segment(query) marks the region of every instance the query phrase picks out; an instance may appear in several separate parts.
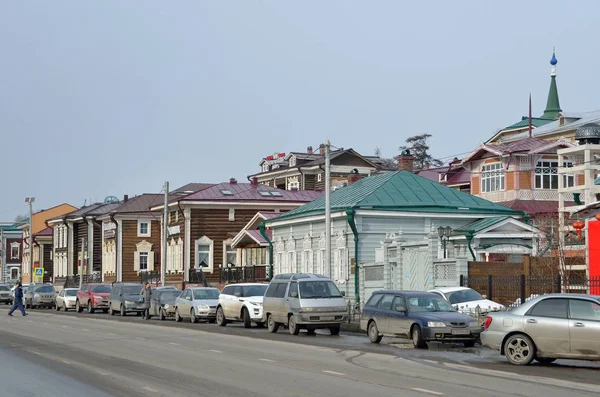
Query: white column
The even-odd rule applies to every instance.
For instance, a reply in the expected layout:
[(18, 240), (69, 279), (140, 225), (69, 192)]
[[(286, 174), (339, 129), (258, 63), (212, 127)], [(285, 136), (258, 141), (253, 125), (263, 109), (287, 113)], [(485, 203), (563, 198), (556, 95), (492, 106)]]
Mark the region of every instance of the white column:
[(74, 267), (74, 247), (73, 228), (73, 224), (67, 221), (67, 230), (66, 228), (67, 236), (67, 276), (71, 276), (75, 273), (73, 271)]
[(122, 220), (118, 219), (117, 222), (116, 232), (117, 236), (117, 240), (116, 245), (117, 245), (116, 266), (116, 281), (121, 282), (122, 280), (122, 224)]
[(184, 279), (186, 282), (189, 281), (189, 272), (191, 260), (191, 212), (190, 208), (185, 208), (184, 211), (185, 227), (184, 244), (185, 246), (184, 263), (183, 269), (184, 273)]
[(94, 251), (94, 225), (93, 220), (88, 218), (87, 220), (88, 226), (88, 236), (87, 240), (88, 248), (87, 252), (88, 258), (87, 274), (89, 275), (92, 274), (93, 269)]

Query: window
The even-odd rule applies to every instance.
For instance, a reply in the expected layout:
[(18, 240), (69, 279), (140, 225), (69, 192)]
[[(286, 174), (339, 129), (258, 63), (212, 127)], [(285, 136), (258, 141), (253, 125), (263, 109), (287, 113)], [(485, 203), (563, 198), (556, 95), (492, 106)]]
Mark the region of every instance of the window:
[(224, 195), (229, 196), (233, 195), (233, 192), (231, 190), (227, 189), (221, 189), (221, 193)]
[(311, 273), (313, 272), (312, 263), (312, 251), (306, 250), (304, 251), (303, 252), (302, 261), (302, 265), (300, 269), (298, 269), (298, 272), (304, 272)]
[(289, 160), (289, 167), (295, 167), (296, 165), (296, 158), (295, 156), (291, 156)]
[(378, 294), (372, 296), (371, 297), (365, 306), (372, 307), (376, 307), (383, 296), (384, 295)]
[(559, 318), (567, 319), (567, 299), (545, 299), (538, 303), (529, 311), (527, 315), (532, 316), (546, 317)]
[(320, 274), (324, 274), (325, 272), (325, 260), (326, 254), (324, 249), (321, 249), (318, 254), (318, 268), (316, 269), (316, 273)]
[(150, 226), (149, 222), (145, 221), (138, 221), (138, 237), (150, 237)]
[(266, 262), (267, 249), (265, 248), (245, 248), (245, 266), (260, 265), (268, 263)]
[(148, 271), (148, 252), (140, 252), (139, 255), (139, 271)]
[[(206, 272), (213, 272), (213, 262), (214, 254), (213, 256), (214, 242), (206, 236), (203, 236), (195, 242), (196, 251), (195, 260), (196, 258), (195, 266), (197, 269), (201, 269)], [(225, 255), (223, 259), (226, 259)]]
[(18, 243), (11, 243), (11, 259), (18, 259), (20, 255), (20, 244)]
[(322, 180), (322, 175), (320, 172), (317, 176), (317, 182), (321, 182)]
[(269, 170), (269, 164), (265, 162), (264, 164), (263, 162), (262, 168), (262, 172), (268, 172)]
[(570, 313), (570, 317), (577, 320), (600, 321), (600, 303), (584, 300), (569, 299)]
[(298, 297), (298, 283), (294, 282), (292, 283), (290, 283), (290, 289), (289, 287), (288, 297), (292, 297), (292, 293), (294, 292), (296, 293), (296, 297)]
[[(558, 189), (558, 161), (552, 161), (549, 160), (545, 161), (538, 161), (535, 170), (535, 189)], [(565, 187), (570, 187), (574, 186), (575, 180), (575, 176), (572, 174), (565, 174), (563, 177)], [(562, 166), (568, 168), (573, 167), (573, 165), (571, 161), (565, 161)]]
[(482, 192), (490, 192), (504, 190), (504, 184), (505, 178), (504, 169), (502, 163), (494, 163), (492, 164), (484, 165), (482, 168), (481, 185)]
[(288, 182), (288, 190), (299, 190), (299, 187), (300, 185), (298, 181)]
[(275, 292), (274, 297), (279, 298), (284, 298), (285, 296), (286, 291), (287, 287), (287, 283), (278, 283), (277, 286), (277, 288)]
[(288, 271), (292, 273), (296, 273), (297, 271), (296, 252), (294, 251), (290, 252), (288, 252), (288, 262), (287, 267)]
[(393, 311), (397, 309), (395, 308), (400, 306), (405, 308), (406, 309), (405, 301), (403, 297), (401, 296), (396, 296), (394, 299), (392, 307)]
[(229, 286), (223, 289), (222, 294), (228, 295), (232, 295), (233, 287)]
[(392, 304), (394, 297), (394, 295), (389, 294), (385, 294), (379, 303), (379, 308), (383, 310), (391, 310)]
[[(278, 284), (270, 284), (267, 289), (265, 293), (265, 297), (275, 297), (275, 294), (277, 289), (277, 285), (280, 285)], [(223, 291), (224, 295), (226, 293), (225, 290)]]
[(230, 240), (223, 242), (224, 248), (224, 254), (223, 256), (225, 260), (224, 263), (233, 266), (237, 266), (238, 262), (237, 261), (237, 249), (231, 247), (231, 240)]

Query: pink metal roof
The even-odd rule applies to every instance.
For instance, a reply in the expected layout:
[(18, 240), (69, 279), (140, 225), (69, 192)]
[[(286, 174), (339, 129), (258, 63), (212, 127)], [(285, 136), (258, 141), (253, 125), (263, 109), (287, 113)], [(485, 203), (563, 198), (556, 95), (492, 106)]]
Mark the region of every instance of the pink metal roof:
[[(252, 237), (254, 239), (260, 243), (267, 243), (266, 239), (262, 236), (259, 230), (249, 230), (245, 232)], [(268, 235), (271, 240), (272, 238), (272, 231), (270, 230), (266, 230), (266, 234)]]
[(282, 215), (282, 213), (274, 212), (259, 211), (261, 212), (260, 213), (263, 217), (267, 219), (271, 219), (276, 217)]
[[(183, 197), (173, 199), (173, 201), (244, 201), (271, 202), (310, 202), (322, 196), (322, 192), (306, 190), (291, 191), (279, 189), (263, 185), (254, 185), (250, 183), (239, 183), (222, 183), (202, 190)], [(265, 195), (258, 192), (275, 192), (280, 195), (275, 196), (270, 194)], [(225, 194), (230, 191), (232, 194)]]
[(48, 227), (33, 235), (36, 236), (52, 236), (53, 234), (53, 229), (49, 227)]
[[(558, 212), (558, 201), (549, 201), (527, 200), (513, 200), (511, 201), (497, 203), (504, 206), (515, 210), (524, 212), (530, 215), (538, 215), (547, 214), (556, 215)], [(566, 202), (565, 205), (570, 206), (575, 205), (575, 202)]]

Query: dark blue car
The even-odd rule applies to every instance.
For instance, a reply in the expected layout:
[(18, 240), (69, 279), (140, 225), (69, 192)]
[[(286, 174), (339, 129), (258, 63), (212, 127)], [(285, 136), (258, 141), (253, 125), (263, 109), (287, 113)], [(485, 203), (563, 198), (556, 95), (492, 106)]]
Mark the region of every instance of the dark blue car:
[(382, 290), (374, 293), (364, 307), (361, 319), (361, 328), (366, 331), (371, 342), (379, 343), (383, 336), (410, 338), (416, 348), (425, 348), (428, 341), (452, 342), (462, 342), (467, 347), (473, 347), (483, 329), (474, 318), (458, 312), (445, 300), (436, 294), (428, 292)]

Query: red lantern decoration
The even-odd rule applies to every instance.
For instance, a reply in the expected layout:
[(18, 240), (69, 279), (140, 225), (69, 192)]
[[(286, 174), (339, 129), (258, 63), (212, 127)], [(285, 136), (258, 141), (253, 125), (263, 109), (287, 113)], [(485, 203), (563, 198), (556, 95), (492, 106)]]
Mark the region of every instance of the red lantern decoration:
[(582, 230), (585, 226), (585, 222), (581, 221), (578, 220), (578, 221), (573, 222), (572, 226), (576, 229), (576, 233), (578, 237), (578, 240), (582, 240), (583, 239), (582, 234)]
[(598, 221), (600, 221), (600, 213), (598, 213), (595, 215), (595, 219)]

